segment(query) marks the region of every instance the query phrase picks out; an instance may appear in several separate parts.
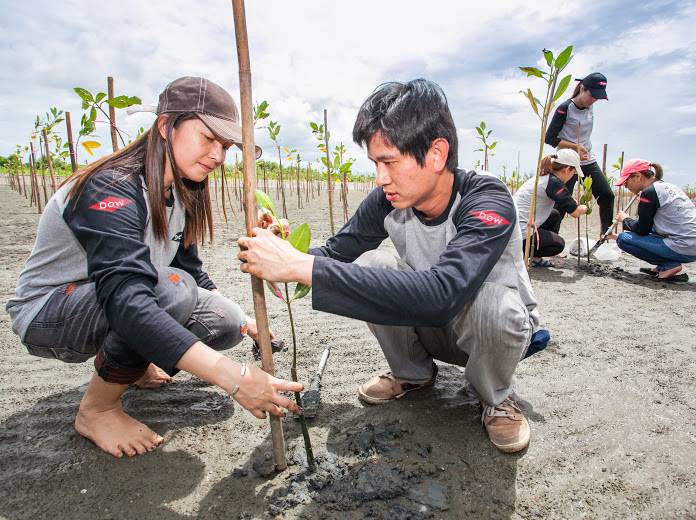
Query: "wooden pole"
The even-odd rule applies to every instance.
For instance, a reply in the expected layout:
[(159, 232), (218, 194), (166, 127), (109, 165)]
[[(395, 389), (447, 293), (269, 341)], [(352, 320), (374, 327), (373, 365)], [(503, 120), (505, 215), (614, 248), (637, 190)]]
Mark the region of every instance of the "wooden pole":
[(327, 185), (328, 197), (329, 211), (331, 234), (334, 235), (335, 233), (334, 217), (333, 212), (333, 191), (331, 175), (331, 164), (329, 152), (329, 138), (327, 118), (327, 109), (324, 109), (323, 116), (324, 114), (324, 127), (325, 147), (327, 167)]
[(77, 162), (77, 158), (75, 152), (73, 140), (70, 112), (65, 112), (66, 118), (67, 137), (71, 166), (71, 168), (73, 173), (77, 171), (78, 167)]
[[(243, 144), (245, 219), (247, 235), (251, 236), (252, 228), (256, 226), (257, 214), (255, 199), (256, 182), (254, 133), (252, 103), (251, 73), (244, 4), (244, 0), (232, 0), (239, 70)], [(262, 361), (262, 368), (268, 373), (274, 376), (274, 367), (266, 307), (263, 281), (253, 276), (251, 280), (255, 314), (258, 330), (258, 340)], [(282, 422), (279, 417), (269, 414), (274, 460), (277, 470), (281, 471), (287, 468)]]
[[(41, 175), (42, 187), (43, 188), (44, 200), (47, 204), (48, 200), (48, 197), (46, 183), (46, 176), (44, 170)], [(39, 149), (41, 156), (41, 162), (44, 163), (44, 155), (42, 143), (42, 136), (40, 135), (38, 136), (39, 142)]]
[[(115, 108), (109, 104), (110, 134), (111, 132), (112, 147), (115, 153), (118, 149), (118, 145), (116, 123), (116, 119)], [(108, 99), (110, 100), (114, 98), (114, 82), (113, 77), (109, 76), (107, 79), (108, 95)]]
[(32, 197), (35, 201), (37, 205), (38, 213), (40, 214), (42, 210), (42, 206), (40, 196), (35, 164), (36, 160), (34, 147), (33, 145), (33, 141), (30, 141), (30, 171), (32, 183)]
[(54, 170), (52, 164), (51, 155), (48, 143), (48, 139), (46, 129), (45, 131), (45, 127), (42, 131), (45, 149), (45, 153), (51, 178), (51, 184), (53, 193), (55, 193), (57, 188)]

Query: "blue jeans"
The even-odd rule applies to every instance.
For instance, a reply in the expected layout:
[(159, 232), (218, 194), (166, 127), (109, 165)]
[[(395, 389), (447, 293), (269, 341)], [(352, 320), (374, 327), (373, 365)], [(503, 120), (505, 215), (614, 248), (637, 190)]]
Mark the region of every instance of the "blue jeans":
[(696, 261), (696, 255), (692, 256), (680, 254), (669, 248), (664, 242), (664, 237), (653, 233), (644, 236), (631, 232), (621, 232), (617, 238), (617, 244), (620, 249), (640, 259), (657, 266), (658, 271), (665, 271), (676, 267), (683, 263), (687, 263)]

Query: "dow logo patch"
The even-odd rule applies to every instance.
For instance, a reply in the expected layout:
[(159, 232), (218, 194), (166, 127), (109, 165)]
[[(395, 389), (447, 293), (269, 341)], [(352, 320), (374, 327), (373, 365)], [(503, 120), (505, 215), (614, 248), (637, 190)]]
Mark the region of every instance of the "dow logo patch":
[(183, 236), (183, 232), (177, 232), (171, 239), (172, 241), (181, 242)]
[(508, 220), (498, 214), (494, 211), (490, 210), (481, 210), (472, 212), (469, 214), (481, 220), (485, 224), (490, 226), (507, 225), (511, 223)]
[(102, 211), (113, 213), (126, 206), (133, 203), (133, 200), (125, 198), (120, 198), (109, 196), (109, 197), (90, 206), (89, 208), (93, 210)]

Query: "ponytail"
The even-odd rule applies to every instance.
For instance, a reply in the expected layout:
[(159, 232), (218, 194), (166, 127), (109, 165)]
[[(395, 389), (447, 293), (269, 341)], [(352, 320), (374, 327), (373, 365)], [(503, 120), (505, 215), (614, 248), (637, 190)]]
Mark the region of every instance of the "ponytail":
[(576, 85), (572, 95), (571, 94), (571, 98), (573, 98), (580, 94), (582, 83), (581, 79), (580, 81), (578, 81)]
[(654, 176), (656, 180), (662, 180), (663, 176), (663, 169), (661, 165), (657, 163), (650, 163), (650, 167), (654, 170)]

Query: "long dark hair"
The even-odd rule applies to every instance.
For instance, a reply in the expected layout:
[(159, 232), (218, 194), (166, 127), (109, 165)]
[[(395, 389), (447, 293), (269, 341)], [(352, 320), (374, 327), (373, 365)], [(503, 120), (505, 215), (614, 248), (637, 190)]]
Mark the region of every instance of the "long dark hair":
[(663, 169), (661, 165), (657, 163), (650, 163), (649, 169), (636, 172), (647, 178), (654, 178), (659, 181), (663, 179)]
[(92, 175), (103, 170), (119, 170), (127, 172), (120, 180), (124, 180), (133, 175), (138, 175), (144, 178), (150, 210), (153, 230), (156, 237), (162, 240), (168, 239), (168, 228), (166, 212), (166, 198), (163, 181), (167, 156), (172, 169), (174, 185), (185, 210), (185, 224), (183, 242), (187, 247), (195, 243), (204, 243), (207, 237), (213, 238), (213, 222), (208, 178), (200, 182), (194, 182), (184, 178), (176, 165), (172, 147), (172, 131), (184, 121), (198, 117), (193, 113), (170, 114), (166, 119), (165, 130), (166, 139), (162, 138), (157, 125), (158, 118), (149, 129), (126, 147), (96, 161), (75, 173), (61, 184), (75, 181), (69, 192), (68, 197), (76, 202)]

